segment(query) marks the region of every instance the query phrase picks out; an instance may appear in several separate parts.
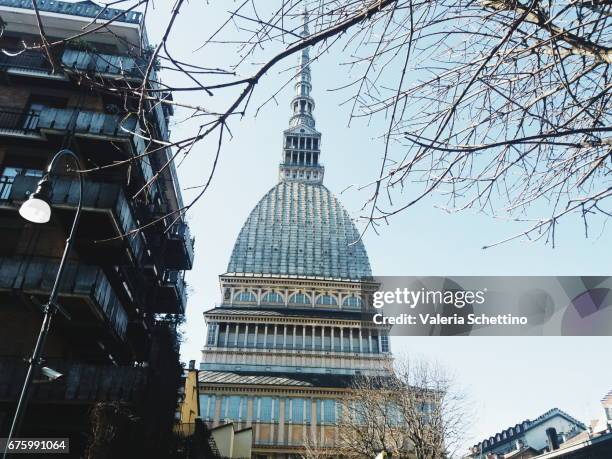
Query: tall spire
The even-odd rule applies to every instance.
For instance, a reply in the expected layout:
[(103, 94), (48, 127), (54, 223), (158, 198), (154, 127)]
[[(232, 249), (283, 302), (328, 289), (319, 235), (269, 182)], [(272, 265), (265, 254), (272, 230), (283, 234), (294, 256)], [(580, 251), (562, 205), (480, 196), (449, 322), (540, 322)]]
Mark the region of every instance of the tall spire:
[[(315, 106), (314, 99), (310, 96), (312, 91), (309, 47), (305, 47), (301, 52), (298, 59), (298, 72), (295, 78), (295, 95), (291, 101), (292, 115), (289, 122), (289, 128), (284, 133), (284, 142), (283, 155), (279, 170), (279, 177), (281, 181), (298, 181), (312, 183), (322, 183), (324, 168), (319, 163), (321, 135), (315, 128), (315, 120), (312, 113)], [(309, 36), (309, 17), (305, 2), (304, 4), (302, 31), (299, 35), (305, 39)]]
[[(312, 114), (314, 107), (314, 101), (310, 95), (312, 90), (311, 81), (311, 73), (310, 64), (309, 47), (305, 47), (301, 52), (299, 56), (298, 65), (299, 70), (295, 78), (295, 96), (292, 101), (293, 114), (290, 120), (290, 126), (296, 126), (302, 124), (315, 128), (315, 121)], [(308, 21), (309, 16), (306, 7), (304, 7), (303, 15), (303, 26), (300, 35), (305, 39), (309, 36)]]

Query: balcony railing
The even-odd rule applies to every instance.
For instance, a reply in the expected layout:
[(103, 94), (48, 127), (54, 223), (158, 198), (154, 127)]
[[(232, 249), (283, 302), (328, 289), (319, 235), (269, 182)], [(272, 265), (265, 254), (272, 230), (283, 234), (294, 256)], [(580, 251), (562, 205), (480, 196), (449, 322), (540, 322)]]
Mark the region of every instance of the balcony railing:
[[(121, 339), (125, 339), (128, 317), (110, 283), (101, 268), (79, 263), (69, 262), (66, 267), (60, 289), (60, 304), (63, 296), (86, 298), (98, 311), (112, 329)], [(0, 261), (0, 289), (22, 291), (29, 294), (49, 294), (54, 282), (59, 264), (59, 260), (46, 258), (2, 257)]]
[[(136, 261), (140, 260), (144, 253), (144, 243), (138, 234), (128, 234), (139, 227), (133, 215), (131, 207), (121, 187), (117, 184), (94, 182), (88, 182), (84, 189), (83, 202), (83, 208), (91, 210), (107, 210), (111, 211), (120, 230), (124, 236)], [(0, 200), (16, 203), (24, 201), (36, 188), (39, 177), (19, 175), (14, 177), (0, 177)], [(58, 207), (76, 208), (79, 197), (79, 188), (77, 180), (67, 179), (54, 179), (51, 200), (51, 204)]]
[(155, 293), (153, 302), (155, 305), (154, 312), (161, 313), (182, 314), (185, 310), (187, 299), (186, 284), (184, 280), (184, 273), (181, 271), (167, 271), (163, 273), (160, 285)]
[(146, 70), (147, 64), (143, 59), (129, 56), (97, 53), (91, 51), (72, 49), (65, 49), (62, 55), (62, 62), (65, 66), (74, 70), (117, 76), (123, 76), (133, 78), (142, 78)]
[(38, 135), (38, 124), (39, 112), (32, 110), (24, 110), (8, 108), (0, 108), (0, 133), (22, 136), (35, 134)]
[[(66, 67), (72, 70), (98, 74), (137, 79), (142, 79), (147, 67), (147, 62), (142, 58), (125, 55), (98, 53), (92, 50), (85, 50), (70, 48), (65, 48), (61, 54), (61, 63)], [(50, 76), (53, 69), (43, 51), (32, 50), (21, 52), (15, 50), (13, 55), (0, 54), (0, 68), (24, 74)], [(67, 79), (65, 75), (60, 72), (56, 77)]]
[(74, 127), (74, 132), (91, 136), (99, 137), (124, 138), (130, 138), (136, 126), (136, 119), (132, 117), (127, 118), (117, 115), (100, 112), (79, 110), (72, 108), (67, 108), (63, 109), (47, 107), (39, 112), (37, 128), (55, 131), (72, 131)]
[(189, 227), (185, 222), (180, 221), (174, 224), (166, 233), (167, 245), (165, 252), (164, 263), (167, 268), (176, 269), (191, 269), (193, 264), (194, 254), (194, 240), (191, 235)]
[(50, 74), (52, 70), (51, 66), (43, 53), (39, 51), (27, 51), (21, 52), (14, 55), (9, 55), (2, 53), (0, 55), (0, 68), (9, 69), (44, 75)]
[[(144, 398), (148, 375), (146, 368), (120, 366), (84, 364), (72, 361), (52, 359), (46, 359), (44, 364), (63, 374), (63, 378), (53, 382), (42, 384), (33, 384), (31, 401), (36, 402), (73, 402), (89, 403), (100, 401), (117, 401), (127, 403), (138, 403)], [(25, 376), (27, 365), (23, 360), (15, 357), (0, 357), (0, 400), (16, 400), (19, 395)]]
[(0, 132), (11, 134), (24, 135), (39, 134), (41, 130), (65, 132), (74, 130), (78, 134), (95, 137), (118, 139), (129, 139), (136, 126), (136, 119), (132, 117), (127, 118), (117, 115), (100, 112), (80, 110), (73, 108), (62, 109), (47, 107), (41, 110), (24, 110), (6, 107), (1, 107), (0, 112)]

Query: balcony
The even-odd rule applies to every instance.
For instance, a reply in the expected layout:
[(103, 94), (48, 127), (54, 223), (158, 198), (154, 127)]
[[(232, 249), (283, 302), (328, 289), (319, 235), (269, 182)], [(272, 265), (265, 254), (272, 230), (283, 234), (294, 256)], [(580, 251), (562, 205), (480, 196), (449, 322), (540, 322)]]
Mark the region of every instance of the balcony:
[(147, 62), (142, 59), (129, 56), (97, 53), (91, 51), (72, 49), (65, 49), (61, 58), (62, 64), (69, 69), (78, 71), (115, 77), (137, 79), (142, 79), (147, 67)]
[[(92, 219), (92, 223), (88, 226), (85, 220), (81, 226), (92, 230), (89, 233), (92, 239), (125, 235), (138, 228), (129, 202), (119, 184), (92, 182), (88, 181), (84, 187), (83, 210), (96, 212), (105, 211), (112, 216), (113, 221), (111, 225)], [(19, 175), (14, 177), (0, 177), (0, 204), (5, 203), (17, 205), (25, 200), (36, 188), (39, 177)], [(54, 207), (75, 210), (79, 200), (79, 188), (77, 180), (67, 179), (54, 179), (53, 184), (51, 203)], [(145, 249), (143, 240), (137, 233), (124, 237), (136, 264), (142, 259)], [(119, 229), (112, 234), (103, 231), (107, 228)]]
[[(75, 320), (82, 320), (88, 322), (102, 320), (120, 339), (125, 340), (128, 317), (110, 283), (101, 268), (80, 263), (69, 262), (66, 266), (59, 292), (59, 302)], [(60, 260), (47, 258), (0, 257), (0, 290), (11, 291), (20, 291), (30, 295), (48, 295), (53, 285)]]
[(32, 110), (23, 110), (11, 108), (0, 108), (0, 134), (15, 137), (29, 137), (39, 139), (41, 138), (37, 128), (38, 124), (39, 112)]
[(75, 108), (67, 108), (63, 109), (47, 107), (39, 112), (38, 121), (36, 126), (37, 130), (66, 132), (72, 130), (74, 122), (74, 130), (75, 134), (84, 136), (108, 139), (130, 139), (136, 126), (136, 119), (132, 117), (127, 118), (117, 115), (93, 111), (88, 111), (80, 110), (76, 115), (76, 121), (74, 118), (75, 112)]
[(80, 110), (76, 114), (76, 120), (74, 116), (76, 108), (66, 108), (62, 109), (47, 107), (41, 110), (23, 110), (15, 108), (4, 107), (0, 109), (0, 134), (15, 136), (25, 136), (43, 138), (43, 133), (58, 133), (63, 134), (74, 129), (75, 134), (80, 136), (114, 140), (129, 140), (136, 126), (136, 119), (132, 117), (126, 118), (116, 115), (101, 112)]
[[(27, 51), (11, 56), (0, 53), (0, 68), (5, 70), (8, 74), (41, 77), (62, 80), (67, 80), (67, 76), (60, 74), (53, 74), (51, 66), (43, 53), (39, 51)], [(15, 53), (19, 52), (16, 49)]]
[[(90, 403), (98, 401), (117, 401), (125, 403), (137, 403), (144, 398), (148, 375), (147, 370), (143, 368), (119, 366), (85, 364), (72, 361), (49, 359), (44, 364), (65, 375), (60, 380), (44, 384), (32, 384), (31, 402), (55, 403), (59, 402), (84, 403)], [(23, 360), (15, 357), (0, 357), (0, 400), (7, 401), (15, 401), (19, 395), (26, 371), (26, 365)]]
[(159, 286), (154, 294), (152, 313), (184, 314), (187, 300), (186, 285), (184, 279), (184, 273), (180, 271), (166, 271), (162, 276)]
[(192, 268), (194, 256), (194, 240), (190, 233), (189, 227), (186, 223), (181, 221), (176, 223), (167, 231), (166, 236), (164, 255), (164, 266), (170, 269), (184, 269), (188, 270)]
[[(61, 54), (61, 63), (65, 69), (114, 78), (126, 78), (134, 80), (141, 80), (147, 68), (147, 63), (144, 59), (125, 55), (98, 53), (94, 51), (66, 48)], [(17, 75), (48, 78), (67, 81), (68, 77), (62, 72), (52, 73), (53, 69), (45, 55), (42, 51), (31, 50), (23, 52), (14, 49), (14, 55), (10, 56), (3, 53), (0, 56), (0, 67), (10, 74)]]

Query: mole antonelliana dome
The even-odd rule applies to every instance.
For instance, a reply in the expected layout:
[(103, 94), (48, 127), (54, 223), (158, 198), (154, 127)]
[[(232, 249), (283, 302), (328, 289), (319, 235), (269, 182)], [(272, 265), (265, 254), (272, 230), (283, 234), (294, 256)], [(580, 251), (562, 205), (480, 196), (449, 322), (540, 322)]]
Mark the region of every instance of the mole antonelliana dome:
[(371, 274), (368, 258), (359, 233), (347, 212), (329, 190), (321, 184), (313, 184), (296, 181), (282, 181), (265, 195), (250, 214), (239, 235), (234, 247), (228, 267), (229, 273), (246, 273), (270, 275), (336, 278), (358, 280)]

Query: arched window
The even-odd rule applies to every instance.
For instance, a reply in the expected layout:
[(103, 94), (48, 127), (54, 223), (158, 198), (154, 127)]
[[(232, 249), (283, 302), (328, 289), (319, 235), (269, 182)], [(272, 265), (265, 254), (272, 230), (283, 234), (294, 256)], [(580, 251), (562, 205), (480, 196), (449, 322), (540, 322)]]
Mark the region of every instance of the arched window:
[(234, 295), (234, 300), (235, 302), (248, 303), (256, 303), (257, 301), (256, 297), (254, 293), (249, 291), (241, 291)]
[(337, 305), (337, 301), (336, 300), (333, 296), (329, 295), (320, 295), (316, 301), (317, 306), (318, 305)]
[(296, 305), (309, 305), (311, 304), (310, 297), (307, 295), (303, 293), (294, 293), (289, 299), (289, 304)]
[(265, 294), (262, 299), (262, 303), (271, 304), (283, 304), (284, 302), (283, 298), (282, 297), (279, 293), (271, 291)]
[(362, 301), (360, 297), (354, 296), (349, 296), (343, 300), (343, 306), (349, 308), (358, 308), (362, 306)]

